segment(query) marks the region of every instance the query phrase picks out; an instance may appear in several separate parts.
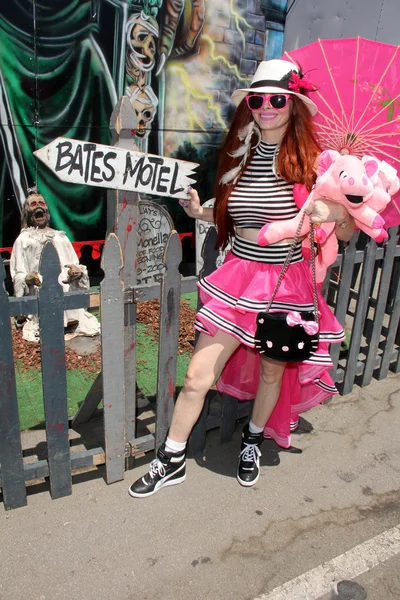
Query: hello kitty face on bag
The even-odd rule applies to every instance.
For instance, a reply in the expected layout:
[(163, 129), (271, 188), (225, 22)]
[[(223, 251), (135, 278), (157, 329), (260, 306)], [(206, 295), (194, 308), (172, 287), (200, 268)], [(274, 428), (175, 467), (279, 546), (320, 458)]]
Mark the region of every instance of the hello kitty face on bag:
[(257, 317), (257, 329), (255, 335), (255, 348), (262, 354), (271, 359), (286, 362), (300, 362), (308, 359), (318, 346), (318, 325), (316, 328), (314, 313), (301, 313), (301, 322), (288, 325), (288, 313), (259, 313)]

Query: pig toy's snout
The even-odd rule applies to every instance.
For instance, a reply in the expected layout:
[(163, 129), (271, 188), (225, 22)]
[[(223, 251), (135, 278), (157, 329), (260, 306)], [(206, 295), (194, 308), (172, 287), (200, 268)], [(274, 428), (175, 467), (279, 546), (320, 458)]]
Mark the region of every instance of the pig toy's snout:
[(346, 197), (348, 202), (352, 204), (359, 204), (366, 201), (371, 195), (372, 188), (372, 184), (366, 176), (362, 176), (356, 177), (350, 176), (343, 181), (342, 188), (342, 192)]
[[(367, 178), (366, 177), (362, 177), (361, 182), (363, 186), (367, 186), (368, 188), (368, 183), (369, 183)], [(353, 177), (349, 177), (348, 180), (348, 184), (351, 186), (355, 185), (355, 180)]]

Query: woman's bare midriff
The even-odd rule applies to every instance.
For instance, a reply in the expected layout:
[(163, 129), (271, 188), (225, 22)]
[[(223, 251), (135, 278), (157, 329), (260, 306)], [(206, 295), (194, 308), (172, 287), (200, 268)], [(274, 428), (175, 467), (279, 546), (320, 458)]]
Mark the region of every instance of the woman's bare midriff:
[[(241, 237), (249, 241), (256, 242), (257, 242), (257, 238), (259, 231), (258, 229), (244, 228), (236, 228), (236, 233)], [(287, 244), (291, 244), (293, 240), (292, 238), (286, 238), (281, 240), (276, 244), (273, 245)]]

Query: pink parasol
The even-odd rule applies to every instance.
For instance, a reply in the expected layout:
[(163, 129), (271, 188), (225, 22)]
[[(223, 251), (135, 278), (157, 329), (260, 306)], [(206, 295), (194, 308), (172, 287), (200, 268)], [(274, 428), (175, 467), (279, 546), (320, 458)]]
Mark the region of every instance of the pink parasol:
[[(359, 38), (331, 40), (320, 40), (298, 49), (285, 53), (284, 58), (299, 64), (306, 75), (318, 90), (309, 94), (310, 98), (317, 104), (319, 111), (315, 118), (318, 138), (323, 150), (331, 149), (361, 157), (367, 154), (386, 162), (400, 172), (400, 47)], [(400, 224), (400, 191), (382, 214), (388, 227)]]

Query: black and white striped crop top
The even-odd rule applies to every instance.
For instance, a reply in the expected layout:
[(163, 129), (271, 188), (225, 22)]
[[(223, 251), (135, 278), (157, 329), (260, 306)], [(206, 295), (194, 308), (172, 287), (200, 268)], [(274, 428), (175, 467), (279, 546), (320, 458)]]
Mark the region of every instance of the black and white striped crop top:
[(293, 184), (289, 183), (273, 173), (273, 161), (277, 145), (260, 142), (249, 165), (231, 194), (228, 203), (228, 210), (234, 222), (235, 227), (244, 228), (261, 229), (265, 223), (280, 220), (294, 218), (298, 212), (293, 196)]
[[(273, 162), (277, 145), (260, 142), (250, 163), (228, 199), (228, 210), (233, 220), (235, 228), (243, 228), (260, 229), (268, 222), (291, 219), (299, 213), (293, 197), (293, 184), (289, 183), (273, 173)], [(262, 247), (256, 243), (243, 238), (236, 233), (232, 249), (233, 254), (241, 258), (262, 262), (280, 264), (284, 263), (291, 244), (283, 242)], [(300, 240), (298, 241), (290, 263), (298, 262), (303, 260)]]

